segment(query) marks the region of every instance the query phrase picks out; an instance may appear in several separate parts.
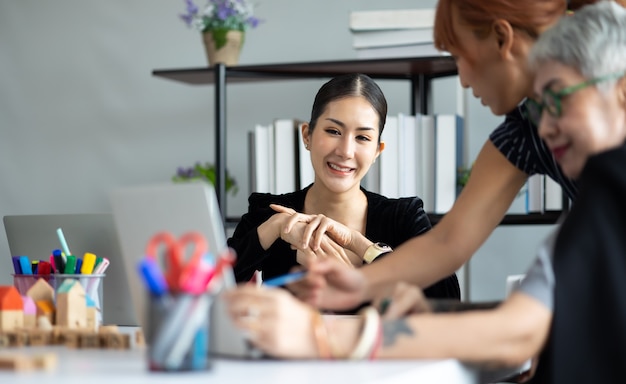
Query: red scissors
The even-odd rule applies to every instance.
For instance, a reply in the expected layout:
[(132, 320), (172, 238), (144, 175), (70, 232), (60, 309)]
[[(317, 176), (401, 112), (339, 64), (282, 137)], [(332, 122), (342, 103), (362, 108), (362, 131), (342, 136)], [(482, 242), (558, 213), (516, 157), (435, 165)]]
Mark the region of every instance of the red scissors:
[[(197, 232), (192, 231), (184, 234), (177, 240), (173, 234), (166, 232), (160, 232), (154, 235), (149, 241), (146, 247), (146, 257), (154, 259), (158, 262), (159, 256), (159, 249), (163, 244), (164, 248), (164, 263), (163, 267), (165, 279), (169, 287), (172, 292), (180, 292), (182, 288), (184, 277), (198, 268), (203, 257), (208, 251), (208, 244), (204, 236)], [(191, 256), (187, 257), (188, 250), (192, 246)]]

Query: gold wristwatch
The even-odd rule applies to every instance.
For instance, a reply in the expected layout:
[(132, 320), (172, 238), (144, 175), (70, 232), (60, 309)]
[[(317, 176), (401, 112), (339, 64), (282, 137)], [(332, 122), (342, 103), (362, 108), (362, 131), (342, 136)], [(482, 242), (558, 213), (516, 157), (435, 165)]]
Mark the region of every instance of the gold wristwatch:
[(379, 242), (374, 243), (368, 247), (363, 257), (363, 261), (368, 264), (372, 263), (376, 258), (383, 254), (392, 252), (393, 250), (389, 245)]

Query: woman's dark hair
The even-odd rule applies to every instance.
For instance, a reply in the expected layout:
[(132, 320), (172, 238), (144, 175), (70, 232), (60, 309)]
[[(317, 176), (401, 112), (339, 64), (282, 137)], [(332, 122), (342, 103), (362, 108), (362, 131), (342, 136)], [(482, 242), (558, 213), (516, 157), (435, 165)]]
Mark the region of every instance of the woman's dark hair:
[(384, 94), (376, 83), (368, 76), (363, 74), (355, 73), (335, 77), (326, 83), (320, 88), (315, 97), (311, 113), (311, 117), (309, 123), (308, 134), (310, 135), (315, 127), (319, 116), (323, 114), (328, 104), (339, 99), (349, 97), (363, 97), (368, 101), (377, 113), (379, 118), (379, 135), (378, 140), (380, 143), (380, 137), (383, 131), (387, 114), (387, 103)]

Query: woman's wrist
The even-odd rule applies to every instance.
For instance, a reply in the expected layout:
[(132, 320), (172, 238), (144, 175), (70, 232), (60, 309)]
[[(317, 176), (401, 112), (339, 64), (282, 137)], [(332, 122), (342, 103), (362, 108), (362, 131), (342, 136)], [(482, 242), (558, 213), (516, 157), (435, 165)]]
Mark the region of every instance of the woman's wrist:
[(373, 242), (366, 238), (364, 235), (357, 231), (353, 230), (351, 237), (351, 241), (346, 248), (353, 252), (353, 253), (357, 255), (362, 259), (365, 254), (367, 250), (373, 243)]
[(261, 247), (265, 250), (269, 249), (276, 240), (281, 237), (282, 224), (280, 219), (282, 214), (278, 213), (273, 215), (268, 219), (257, 227), (257, 233)]

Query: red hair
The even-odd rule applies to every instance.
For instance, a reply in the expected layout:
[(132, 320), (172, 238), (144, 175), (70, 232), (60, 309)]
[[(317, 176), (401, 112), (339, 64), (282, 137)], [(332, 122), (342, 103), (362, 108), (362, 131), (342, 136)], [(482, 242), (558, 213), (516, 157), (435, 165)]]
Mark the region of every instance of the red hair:
[[(442, 51), (452, 47), (463, 51), (463, 47), (459, 47), (458, 40), (454, 32), (452, 16), (453, 8), (457, 10), (462, 22), (474, 29), (477, 35), (489, 30), (494, 21), (501, 19), (509, 22), (512, 27), (527, 34), (531, 38), (536, 39), (542, 31), (554, 23), (564, 14), (568, 7), (566, 0), (439, 0), (435, 13), (434, 36), (435, 46)], [(597, 2), (599, 0), (570, 0), (569, 10), (575, 10), (585, 5)], [(626, 7), (626, 0), (615, 0), (621, 5)]]

